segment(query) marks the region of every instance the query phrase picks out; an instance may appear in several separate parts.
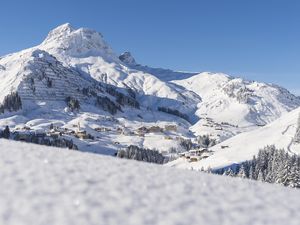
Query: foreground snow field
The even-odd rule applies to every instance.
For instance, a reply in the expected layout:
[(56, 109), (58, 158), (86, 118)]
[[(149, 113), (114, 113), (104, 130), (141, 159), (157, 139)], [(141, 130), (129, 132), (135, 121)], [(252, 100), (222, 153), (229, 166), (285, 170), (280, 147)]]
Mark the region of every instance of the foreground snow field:
[(300, 191), (273, 185), (213, 175), (192, 171), (179, 170), (172, 168), (119, 159), (87, 153), (78, 152), (8, 141), (0, 140), (0, 224), (18, 224), (55, 224), (59, 225), (94, 224), (135, 224), (139, 225), (150, 224), (246, 224), (299, 224), (300, 216), (298, 210), (300, 206)]

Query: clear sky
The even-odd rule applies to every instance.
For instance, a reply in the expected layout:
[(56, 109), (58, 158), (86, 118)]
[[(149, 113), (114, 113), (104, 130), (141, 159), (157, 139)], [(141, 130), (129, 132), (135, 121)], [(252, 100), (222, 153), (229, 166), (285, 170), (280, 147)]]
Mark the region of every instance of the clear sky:
[(296, 0), (174, 0), (55, 0), (48, 1), (36, 0), (10, 0), (1, 2), (0, 21), (0, 55), (2, 55), (36, 45), (44, 39), (50, 29), (67, 22), (71, 23), (75, 27), (88, 27), (97, 30), (103, 34), (106, 40), (117, 53), (130, 50), (139, 63), (151, 66), (168, 68), (189, 71), (203, 71), (222, 72), (250, 79), (280, 84), (300, 94), (300, 1)]

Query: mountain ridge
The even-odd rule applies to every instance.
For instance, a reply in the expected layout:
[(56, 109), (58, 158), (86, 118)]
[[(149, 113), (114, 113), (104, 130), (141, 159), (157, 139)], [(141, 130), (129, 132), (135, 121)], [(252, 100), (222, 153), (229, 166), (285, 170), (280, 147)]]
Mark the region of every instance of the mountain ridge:
[[(179, 72), (166, 69), (153, 68), (137, 64), (133, 56), (129, 52), (121, 57), (116, 54), (104, 39), (103, 35), (96, 31), (85, 28), (75, 29), (69, 24), (64, 24), (49, 32), (48, 36), (40, 45), (15, 53), (0, 58), (0, 77), (3, 81), (0, 87), (0, 103), (12, 92), (17, 91), (25, 104), (23, 110), (14, 113), (6, 110), (4, 114), (0, 115), (0, 127), (10, 123), (13, 130), (20, 126), (29, 127), (33, 130), (49, 130), (49, 125), (53, 122), (60, 124), (61, 129), (68, 129), (78, 133), (77, 125), (92, 135), (96, 140), (80, 140), (68, 135), (79, 146), (80, 150), (106, 153), (111, 150), (111, 154), (118, 150), (131, 144), (151, 149), (158, 149), (168, 155), (174, 148), (179, 152), (184, 150), (181, 144), (182, 140), (190, 139), (194, 140), (198, 135), (208, 135), (218, 143), (238, 134), (256, 129), (273, 121), (290, 111), (300, 106), (300, 99), (284, 89), (278, 86), (231, 77), (230, 75), (204, 72), (198, 73)], [(66, 100), (68, 98), (77, 104), (78, 109), (71, 111)], [(170, 125), (177, 126), (171, 131), (167, 130)], [(36, 118), (42, 118), (44, 122), (36, 122)], [(95, 132), (100, 129), (113, 131)], [(151, 128), (154, 132), (148, 132)]]

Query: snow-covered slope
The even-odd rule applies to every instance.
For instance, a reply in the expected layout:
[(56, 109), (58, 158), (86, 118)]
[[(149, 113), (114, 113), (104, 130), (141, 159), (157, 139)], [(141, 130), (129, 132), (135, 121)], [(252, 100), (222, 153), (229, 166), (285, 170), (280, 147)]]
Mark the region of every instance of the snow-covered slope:
[(155, 68), (138, 64), (133, 56), (130, 52), (123, 52), (119, 57), (120, 60), (124, 63), (131, 68), (151, 74), (155, 75), (158, 78), (163, 81), (169, 81), (189, 78), (194, 75), (197, 75), (198, 73), (185, 72), (179, 71), (175, 71), (168, 69), (159, 68)]
[(159, 166), (96, 155), (7, 141), (0, 140), (0, 185), (0, 223), (7, 225), (34, 225), (50, 224), (54, 225), (81, 224), (97, 225), (128, 224), (135, 225), (158, 224), (164, 225), (173, 224), (203, 224), (216, 225), (223, 224), (266, 225), (299, 224), (300, 214), (296, 212), (300, 206), (299, 200), (300, 196), (300, 191), (278, 186), (190, 171), (180, 171)]
[(221, 168), (248, 160), (251, 160), (254, 155), (257, 155), (259, 150), (269, 145), (274, 145), (278, 148), (287, 150), (289, 153), (300, 154), (300, 144), (296, 142), (294, 138), (298, 127), (298, 120), (300, 113), (300, 107), (264, 127), (237, 135), (209, 149), (214, 152), (211, 156), (198, 162), (190, 163), (185, 159), (181, 158), (168, 164), (172, 166), (180, 168), (186, 168), (201, 169), (202, 167), (206, 168), (210, 167), (214, 169)]
[(8, 57), (9, 63), (5, 63), (5, 73), (1, 74), (3, 78), (1, 85), (1, 93), (0, 98), (1, 100), (12, 91), (16, 91), (19, 93), (23, 100), (32, 100), (36, 99), (41, 100), (64, 101), (67, 96), (72, 96), (80, 99), (84, 96), (78, 92), (78, 88), (90, 86), (90, 82), (82, 77), (73, 69), (64, 67), (60, 62), (46, 52), (41, 50), (35, 50), (33, 51), (27, 51), (20, 53), (21, 59), (19, 58), (15, 61), (9, 59), (14, 57), (14, 55)]
[(300, 99), (285, 89), (275, 85), (245, 80), (238, 78), (231, 77), (225, 74), (216, 74), (204, 72), (183, 80), (175, 80), (174, 83), (194, 92), (202, 97), (202, 102), (198, 104), (198, 108), (196, 115), (203, 119), (190, 128), (197, 134), (216, 134), (213, 136), (218, 136), (223, 140), (236, 134), (245, 131), (257, 128), (259, 126), (265, 125), (271, 122), (299, 106), (300, 106)]

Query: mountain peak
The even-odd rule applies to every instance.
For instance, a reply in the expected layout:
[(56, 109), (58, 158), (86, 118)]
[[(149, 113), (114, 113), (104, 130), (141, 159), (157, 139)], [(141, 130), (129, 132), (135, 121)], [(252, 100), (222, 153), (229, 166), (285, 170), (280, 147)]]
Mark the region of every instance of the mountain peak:
[(71, 25), (70, 23), (66, 23), (57, 27), (50, 31), (47, 37), (44, 42), (45, 43), (50, 42), (54, 40), (60, 39), (67, 36), (68, 35), (75, 30)]
[(128, 65), (135, 65), (137, 64), (134, 58), (130, 52), (125, 52), (119, 56), (119, 59), (123, 62)]
[(94, 30), (86, 28), (82, 28), (76, 29), (72, 27), (69, 23), (64, 23), (66, 24), (61, 25), (49, 32), (48, 36), (46, 38), (43, 42), (39, 47), (44, 50), (49, 51), (51, 54), (58, 51), (63, 52), (71, 56), (87, 56), (91, 55), (114, 56), (114, 54), (112, 50), (107, 44), (104, 40), (102, 34)]
[(66, 24), (63, 24), (53, 29), (52, 32), (57, 31), (63, 32), (64, 31), (70, 31), (70, 32), (75, 30), (73, 26), (69, 23), (64, 23)]

